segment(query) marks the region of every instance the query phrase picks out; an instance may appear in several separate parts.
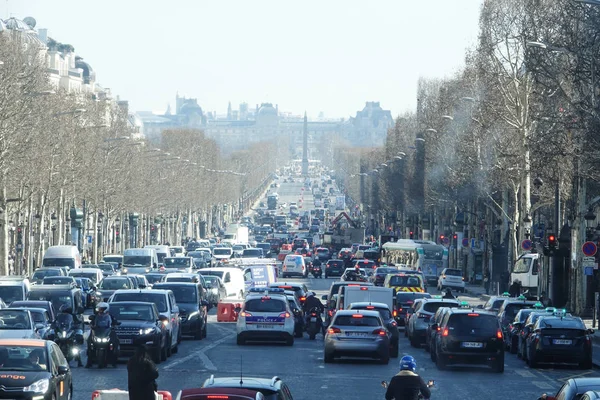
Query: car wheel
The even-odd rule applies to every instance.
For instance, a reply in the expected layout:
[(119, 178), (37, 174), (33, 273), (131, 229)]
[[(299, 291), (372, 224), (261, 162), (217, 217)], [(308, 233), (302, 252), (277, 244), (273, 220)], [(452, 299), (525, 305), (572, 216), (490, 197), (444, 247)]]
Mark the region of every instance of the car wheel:
[(580, 364), (580, 368), (583, 369), (591, 369), (593, 368), (593, 364), (591, 356), (590, 358), (586, 359), (587, 360), (581, 363)]
[(171, 357), (172, 353), (172, 340), (170, 336), (170, 334), (167, 338), (166, 345), (167, 357)]
[(203, 336), (203, 329), (198, 329), (194, 334), (194, 340), (202, 340)]
[(517, 349), (518, 343), (517, 345), (517, 340), (513, 338), (511, 338), (510, 351), (511, 354), (515, 354), (517, 353)]
[(414, 337), (410, 335), (408, 336), (409, 338), (410, 344), (411, 346), (416, 348), (419, 347), (418, 342), (413, 338)]
[(494, 367), (494, 371), (497, 373), (503, 373), (504, 371), (504, 358), (503, 356), (496, 360)]
[(436, 355), (436, 365), (439, 370), (443, 370), (446, 369), (446, 362), (442, 355)]
[(238, 335), (236, 339), (237, 346), (238, 345), (245, 345), (245, 340), (241, 337)]
[(294, 344), (294, 338), (295, 337), (291, 336), (287, 338), (286, 343), (287, 346), (293, 346)]
[(530, 357), (528, 357), (528, 364), (530, 368), (537, 368), (538, 364), (535, 354)]
[(324, 353), (324, 363), (333, 363), (334, 361), (334, 355), (333, 353), (329, 354), (328, 353)]

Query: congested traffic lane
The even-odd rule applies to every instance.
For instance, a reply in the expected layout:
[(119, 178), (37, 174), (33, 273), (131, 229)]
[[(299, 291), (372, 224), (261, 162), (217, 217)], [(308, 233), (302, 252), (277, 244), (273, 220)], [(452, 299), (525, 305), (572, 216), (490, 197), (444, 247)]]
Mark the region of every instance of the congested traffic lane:
[[(235, 323), (217, 323), (214, 309), (210, 318), (207, 338), (201, 341), (183, 340), (179, 353), (159, 365), (160, 376), (158, 380), (159, 388), (175, 393), (182, 388), (199, 387), (212, 373), (216, 376), (249, 376), (271, 377), (277, 375), (290, 386), (295, 399), (330, 398), (341, 397), (349, 399), (383, 398), (384, 390), (379, 383), (383, 380), (389, 380), (398, 370), (397, 359), (391, 359), (389, 365), (381, 365), (374, 361), (341, 360), (333, 364), (323, 364), (323, 338), (319, 335), (315, 341), (310, 341), (307, 337), (296, 340), (293, 347), (263, 344), (239, 346), (235, 343)], [(437, 383), (433, 390), (433, 398), (460, 399), (480, 397), (483, 392), (487, 398), (496, 399), (516, 398), (535, 399), (543, 392), (554, 393), (566, 379), (579, 376), (592, 377), (600, 376), (596, 370), (584, 371), (571, 368), (544, 368), (532, 370), (513, 355), (506, 353), (504, 374), (498, 374), (483, 366), (469, 366), (439, 371), (424, 350), (410, 347), (407, 339), (401, 336), (400, 343), (400, 356), (408, 353), (417, 359), (419, 373), (426, 380), (433, 379)], [(108, 368), (103, 370), (74, 368), (74, 400), (89, 400), (94, 389), (127, 388), (126, 365), (120, 364), (116, 369)], [(324, 294), (335, 279), (310, 279), (288, 279), (303, 282), (319, 295)], [(466, 295), (459, 298), (476, 304), (481, 300)]]

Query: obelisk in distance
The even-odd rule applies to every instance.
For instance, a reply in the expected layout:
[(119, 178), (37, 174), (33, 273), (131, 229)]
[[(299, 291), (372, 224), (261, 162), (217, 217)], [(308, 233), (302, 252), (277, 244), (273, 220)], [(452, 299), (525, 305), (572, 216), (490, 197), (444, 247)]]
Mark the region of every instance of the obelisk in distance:
[(307, 116), (306, 111), (304, 116), (303, 135), (303, 147), (302, 170), (302, 175), (304, 176), (308, 176), (309, 172), (308, 148), (308, 131)]

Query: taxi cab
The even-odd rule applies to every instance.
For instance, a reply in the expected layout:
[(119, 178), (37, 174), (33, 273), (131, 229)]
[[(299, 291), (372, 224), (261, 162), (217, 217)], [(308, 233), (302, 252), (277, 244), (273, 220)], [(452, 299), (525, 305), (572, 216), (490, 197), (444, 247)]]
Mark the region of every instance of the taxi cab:
[(64, 400), (72, 398), (73, 386), (71, 371), (67, 361), (57, 344), (51, 341), (31, 339), (5, 339), (0, 341), (0, 381), (0, 399), (15, 399)]
[(385, 279), (383, 285), (384, 287), (393, 288), (395, 292), (414, 292), (421, 293), (425, 292), (423, 279), (420, 275), (416, 274), (399, 273), (397, 274), (388, 274)]
[(236, 327), (237, 335), (237, 345), (243, 345), (248, 341), (282, 341), (291, 347), (294, 343), (294, 338), (295, 320), (293, 312), (290, 308), (284, 289), (276, 288), (252, 288), (246, 297), (243, 306), (239, 309), (239, 313)]

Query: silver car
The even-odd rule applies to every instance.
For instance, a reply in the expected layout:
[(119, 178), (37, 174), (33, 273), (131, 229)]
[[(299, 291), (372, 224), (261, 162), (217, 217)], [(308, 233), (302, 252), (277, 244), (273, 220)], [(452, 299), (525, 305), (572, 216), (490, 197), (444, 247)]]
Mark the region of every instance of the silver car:
[(369, 310), (339, 310), (335, 315), (327, 331), (324, 341), (324, 363), (332, 363), (336, 357), (359, 357), (372, 358), (380, 360), (382, 364), (388, 364), (390, 356), (390, 345), (389, 334), (378, 312)]

